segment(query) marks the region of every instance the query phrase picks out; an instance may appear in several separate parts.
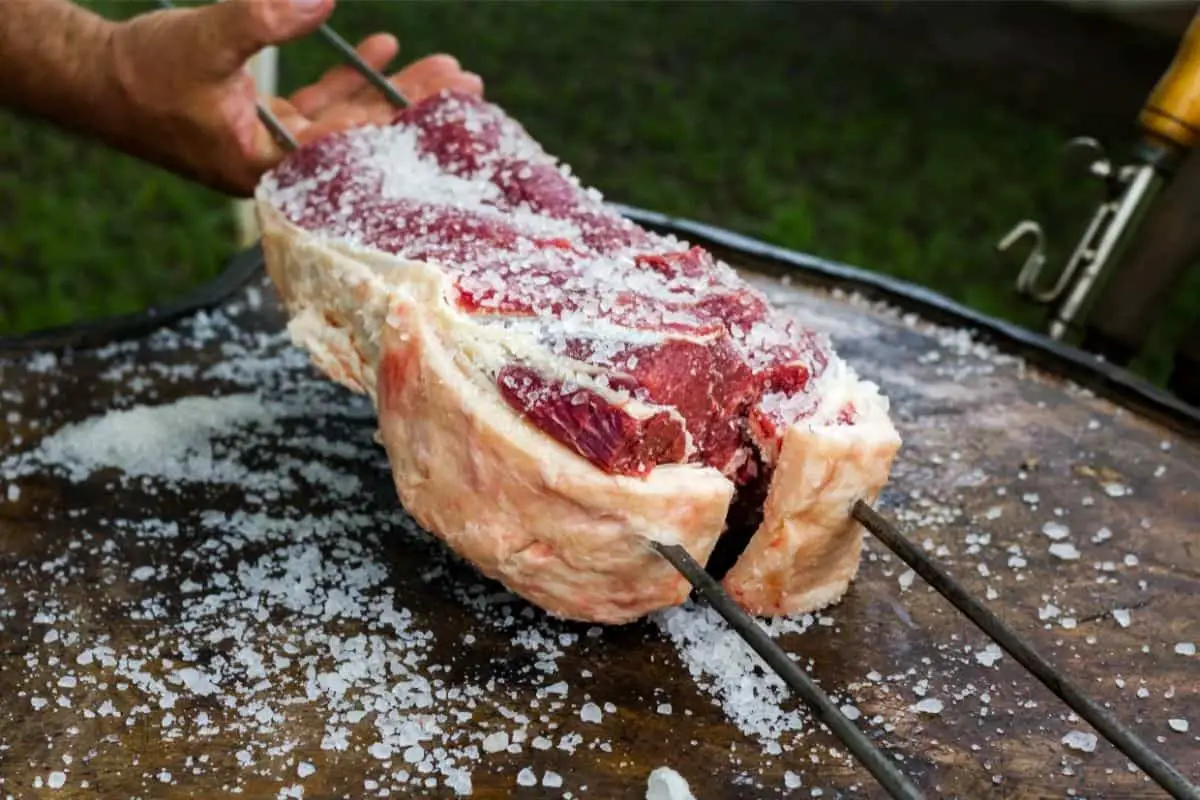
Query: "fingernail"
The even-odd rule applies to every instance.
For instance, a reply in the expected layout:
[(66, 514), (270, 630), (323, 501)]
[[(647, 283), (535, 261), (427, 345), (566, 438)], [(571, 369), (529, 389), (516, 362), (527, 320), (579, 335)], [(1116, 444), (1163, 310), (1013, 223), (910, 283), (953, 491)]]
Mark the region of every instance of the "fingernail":
[(319, 9), (324, 6), (327, 0), (291, 0), (293, 6), (303, 13), (310, 13)]

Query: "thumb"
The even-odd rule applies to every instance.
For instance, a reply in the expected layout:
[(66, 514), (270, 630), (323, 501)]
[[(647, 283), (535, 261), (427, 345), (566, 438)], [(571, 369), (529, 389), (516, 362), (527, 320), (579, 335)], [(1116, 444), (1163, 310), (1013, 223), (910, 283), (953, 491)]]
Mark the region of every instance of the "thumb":
[(206, 67), (225, 76), (244, 67), (245, 62), (265, 47), (281, 44), (300, 38), (316, 30), (332, 13), (337, 0), (220, 0), (214, 3), (194, 9), (191, 23), (196, 55)]

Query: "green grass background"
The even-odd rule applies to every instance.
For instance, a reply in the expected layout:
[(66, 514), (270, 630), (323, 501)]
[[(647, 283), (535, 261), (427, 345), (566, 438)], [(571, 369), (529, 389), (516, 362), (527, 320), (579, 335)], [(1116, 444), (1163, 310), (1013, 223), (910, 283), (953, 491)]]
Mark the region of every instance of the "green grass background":
[[(706, 221), (780, 244), (922, 283), (985, 312), (1038, 327), (1039, 311), (1013, 295), (1014, 263), (997, 258), (991, 246), (1016, 220), (1031, 215), (1046, 222), (1061, 248), (1070, 247), (1097, 195), (1060, 168), (1063, 140), (1082, 131), (996, 101), (955, 73), (914, 58), (909, 62), (873, 52), (854, 16), (790, 3), (343, 2), (331, 23), (351, 41), (378, 29), (399, 34), (405, 60), (437, 51), (452, 52), (486, 79), (488, 92), (579, 174), (614, 200)], [(234, 246), (233, 223), (226, 198), (35, 122), (0, 114), (0, 334), (135, 310), (181, 291), (219, 272)], [(1200, 310), (1200, 282), (1192, 279), (1165, 318), (1151, 352), (1137, 367), (1159, 380), (1170, 363), (1166, 341)], [(331, 63), (331, 53), (316, 40), (287, 45), (281, 57), (281, 87), (285, 92), (313, 79)], [(105, 16), (122, 17), (153, 7), (148, 2), (90, 2)]]

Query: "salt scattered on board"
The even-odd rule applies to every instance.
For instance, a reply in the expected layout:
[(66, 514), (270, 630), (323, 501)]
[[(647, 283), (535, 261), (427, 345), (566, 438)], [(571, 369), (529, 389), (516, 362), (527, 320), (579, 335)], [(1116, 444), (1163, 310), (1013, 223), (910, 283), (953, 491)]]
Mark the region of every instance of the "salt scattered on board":
[[(675, 645), (687, 669), (697, 684), (718, 699), (730, 720), (744, 733), (753, 737), (769, 752), (777, 752), (805, 728), (806, 716), (788, 708), (789, 689), (773, 671), (762, 671), (760, 658), (713, 608), (690, 601), (681, 606), (658, 612), (651, 617)], [(815, 623), (809, 614), (799, 619), (773, 619), (763, 626), (769, 635), (779, 636), (785, 633), (802, 633)]]
[(72, 479), (81, 480), (98, 469), (116, 468), (129, 477), (151, 476), (176, 481), (201, 476), (206, 480), (213, 480), (213, 439), (216, 433), (230, 434), (237, 428), (271, 421), (274, 417), (257, 395), (244, 393), (217, 397), (189, 397), (158, 405), (140, 405), (127, 410), (115, 411), (64, 427), (42, 441), (31, 459), (36, 463), (64, 467)]
[[(200, 744), (218, 737), (246, 740), (236, 759), (249, 771), (265, 770), (272, 757), (287, 756), (298, 743), (276, 740), (294, 706), (313, 707), (328, 720), (321, 749), (341, 752), (365, 733), (363, 748), (391, 759), (396, 778), (380, 774), (366, 778), (371, 787), (418, 795), (431, 779), (464, 796), (471, 793), (471, 771), (486, 754), (502, 755), (522, 742), (533, 751), (603, 749), (603, 740), (586, 741), (579, 732), (547, 729), (526, 709), (507, 709), (514, 689), (500, 681), (495, 687), (445, 682), (446, 666), (433, 659), (435, 641), (389, 593), (387, 567), (373, 554), (382, 536), (428, 541), (401, 512), (355, 513), (340, 508), (325, 520), (273, 515), (265, 510), (229, 516), (201, 508), (195, 520), (177, 524), (152, 520), (104, 531), (115, 541), (177, 548), (186, 558), (142, 576), (185, 587), (179, 616), (160, 623), (163, 597), (153, 585), (135, 587), (151, 628), (146, 642), (120, 647), (98, 646), (63, 650), (67, 664), (83, 658), (99, 679), (131, 684), (130, 694), (96, 707), (97, 716), (123, 714), (130, 720), (152, 713), (133, 710), (143, 702), (156, 716), (201, 697), (219, 711), (197, 720)], [(139, 446), (88, 448), (88, 422), (78, 425), (65, 448), (51, 436), (24, 459), (4, 461), (5, 472), (23, 474), (34, 463), (54, 466), (76, 480), (111, 466), (180, 487), (222, 481), (260, 492), (317, 485), (345, 498), (353, 470), (332, 469), (333, 485), (287, 464), (257, 470), (239, 458), (261, 436), (278, 434), (283, 423), (328, 414), (370, 420), (369, 410), (322, 383), (279, 374), (306, 366), (303, 354), (262, 355), (259, 343), (248, 343), (209, 371), (252, 392), (208, 398), (192, 409), (182, 400), (134, 406), (125, 421), (145, 419), (170, 430), (181, 415), (193, 419), (168, 452), (172, 464), (150, 466)], [(790, 748), (810, 718), (772, 673), (762, 674), (756, 657), (713, 610), (690, 603), (652, 619), (676, 647), (685, 667), (733, 723), (771, 754)], [(556, 659), (572, 642), (558, 642), (556, 626), (486, 597), (482, 585), (455, 590), (483, 627), (512, 634), (513, 646), (529, 651), (539, 666), (515, 680), (538, 685), (554, 703), (568, 685), (554, 672)], [(321, 462), (320, 453), (339, 455), (386, 471), (386, 463), (369, 444), (327, 441), (307, 431), (296, 442), (302, 461)], [(205, 665), (194, 659), (195, 644), (210, 636), (237, 641), (227, 664)], [(283, 614), (301, 629), (280, 643), (267, 635), (263, 620)], [(765, 623), (772, 636), (803, 633), (816, 622), (808, 616)], [(154, 678), (140, 662), (162, 651), (183, 655)], [(562, 776), (528, 767), (518, 777), (551, 788)], [(504, 747), (488, 752), (499, 743), (491, 714), (501, 709), (510, 726)], [(917, 713), (941, 714), (943, 701), (927, 697), (910, 708)], [(239, 683), (249, 677), (273, 682), (265, 695)], [(940, 526), (950, 523), (953, 510), (924, 507)], [(358, 716), (367, 703), (379, 704), (382, 721)], [(877, 684), (913, 678), (870, 672)], [(974, 653), (978, 662), (992, 665), (992, 646)], [(68, 615), (58, 620), (59, 630), (67, 631), (81, 620)], [(801, 786), (802, 776), (788, 771), (783, 782), (790, 788)], [(305, 760), (294, 769), (300, 779), (317, 770)], [(165, 735), (183, 735), (182, 722), (165, 723)], [(667, 792), (671, 776), (682, 777), (666, 767), (657, 770)], [(584, 713), (605, 721), (596, 702)], [(295, 681), (287, 675), (297, 668), (312, 669)], [(309, 656), (315, 645), (329, 649), (316, 659)], [(430, 564), (431, 572), (445, 568), (448, 558)], [(662, 797), (692, 798), (685, 780), (682, 794)], [(299, 785), (280, 790), (302, 798)], [(207, 573), (201, 564), (228, 565)], [(226, 440), (241, 444), (225, 450)]]

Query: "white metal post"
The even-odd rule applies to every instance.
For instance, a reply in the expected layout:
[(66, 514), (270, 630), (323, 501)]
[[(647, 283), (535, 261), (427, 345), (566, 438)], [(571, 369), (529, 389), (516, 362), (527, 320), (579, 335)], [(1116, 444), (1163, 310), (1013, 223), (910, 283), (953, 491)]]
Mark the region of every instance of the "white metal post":
[[(265, 100), (276, 95), (278, 79), (278, 47), (271, 46), (260, 51), (248, 62), (248, 70), (254, 80), (259, 97)], [(241, 199), (233, 201), (233, 209), (237, 231), (239, 248), (250, 247), (259, 237), (259, 231), (252, 200)]]

